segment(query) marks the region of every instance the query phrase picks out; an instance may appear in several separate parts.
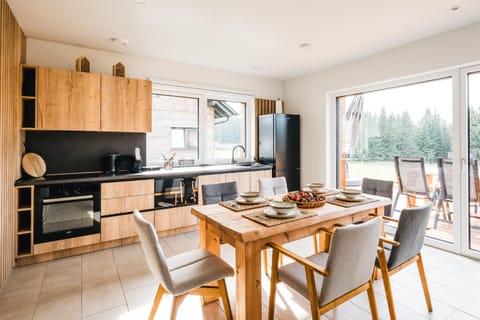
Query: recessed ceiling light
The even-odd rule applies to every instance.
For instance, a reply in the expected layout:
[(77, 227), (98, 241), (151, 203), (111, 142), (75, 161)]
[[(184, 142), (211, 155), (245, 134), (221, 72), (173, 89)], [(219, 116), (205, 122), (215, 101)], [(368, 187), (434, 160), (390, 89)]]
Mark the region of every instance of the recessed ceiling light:
[(128, 40), (123, 38), (117, 38), (114, 37), (110, 38), (110, 40), (112, 43), (124, 46), (127, 46), (128, 44)]
[(312, 50), (312, 44), (308, 43), (301, 43), (299, 46), (299, 48), (305, 51), (309, 51)]
[(147, 0), (135, 0), (136, 4), (146, 4), (147, 2)]
[(449, 9), (452, 11), (455, 11), (459, 9), (460, 7), (456, 5), (457, 6), (453, 6)]
[(261, 67), (256, 65), (252, 66), (251, 67), (252, 70), (256, 70), (261, 69)]

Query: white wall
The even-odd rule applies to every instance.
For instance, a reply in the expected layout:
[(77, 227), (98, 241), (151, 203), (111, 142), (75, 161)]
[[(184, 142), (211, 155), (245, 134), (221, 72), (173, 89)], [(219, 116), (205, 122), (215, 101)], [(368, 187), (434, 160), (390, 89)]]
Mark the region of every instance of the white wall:
[(126, 66), (126, 76), (134, 78), (164, 80), (231, 90), (252, 93), (259, 98), (274, 99), (283, 98), (283, 83), (279, 81), (212, 69), (183, 64), (162, 60), (155, 60), (150, 58), (138, 57), (68, 45), (52, 42), (27, 38), (27, 64), (50, 67), (56, 67), (71, 70), (75, 70), (75, 60), (80, 56), (85, 56), (89, 58), (91, 67), (91, 72), (107, 74), (112, 74), (112, 65), (121, 62)]
[[(333, 164), (333, 155), (336, 145), (335, 137), (330, 129), (333, 109), (330, 98), (333, 92), (359, 86), (387, 81), (452, 67), (480, 63), (480, 42), (477, 38), (480, 34), (480, 22), (469, 26), (419, 41), (369, 57), (292, 80), (285, 82), (285, 105), (288, 113), (297, 113), (301, 115), (301, 149), (302, 185), (311, 181), (325, 181), (330, 184), (334, 183), (335, 162)], [(324, 50), (329, 50), (327, 45)]]

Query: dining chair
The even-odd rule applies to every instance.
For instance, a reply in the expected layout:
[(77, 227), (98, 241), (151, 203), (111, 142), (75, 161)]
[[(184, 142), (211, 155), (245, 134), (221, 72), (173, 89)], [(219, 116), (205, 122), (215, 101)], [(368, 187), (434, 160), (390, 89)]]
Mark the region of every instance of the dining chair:
[(423, 157), (405, 157), (395, 156), (394, 158), (395, 168), (399, 189), (397, 193), (392, 206), (392, 210), (396, 210), (396, 206), (400, 194), (407, 195), (407, 206), (411, 207), (416, 205), (412, 200), (412, 198), (417, 199), (423, 199), (430, 202), (434, 197), (430, 192), (426, 177), (424, 161)]
[[(134, 221), (141, 241), (141, 245), (149, 268), (159, 282), (157, 292), (149, 315), (149, 319), (154, 319), (157, 309), (164, 294), (167, 293), (174, 295), (170, 319), (173, 320), (176, 318), (177, 309), (188, 294), (220, 297), (223, 303), (225, 314), (227, 319), (232, 320), (232, 315), (226, 286), (224, 278), (234, 276), (234, 271), (227, 263), (217, 256), (203, 249), (197, 249), (182, 253), (172, 257), (166, 258), (154, 228), (152, 224), (143, 218), (139, 211), (135, 209), (134, 214)], [(210, 282), (217, 282), (217, 286), (212, 286)]]
[(392, 320), (396, 319), (395, 309), (390, 281), (390, 276), (396, 273), (412, 263), (416, 262), (422, 285), (427, 306), (429, 312), (432, 312), (432, 306), (421, 255), (421, 249), (423, 245), (424, 238), (432, 207), (432, 202), (419, 207), (403, 209), (398, 221), (390, 217), (383, 217), (390, 221), (396, 221), (398, 224), (393, 240), (382, 237), (380, 239), (381, 246), (378, 251), (378, 258), (376, 262), (376, 267), (380, 270), (387, 299), (390, 316)]
[[(372, 319), (378, 319), (378, 315), (375, 298), (372, 273), (374, 269), (381, 226), (381, 218), (377, 217), (362, 223), (335, 228), (331, 236), (329, 252), (316, 254), (305, 258), (274, 243), (267, 244), (273, 249), (273, 258), (271, 276), (270, 297), (268, 319), (273, 320), (275, 308), (276, 288), (278, 282), (283, 282), (310, 301), (312, 320), (319, 320), (321, 315), (363, 292), (367, 290)], [(295, 261), (282, 267), (277, 266), (280, 253)]]
[(224, 201), (235, 200), (239, 195), (238, 190), (238, 186), (236, 181), (230, 181), (232, 182), (227, 182), (211, 184), (203, 184), (201, 188), (202, 188), (202, 200), (204, 205), (212, 204)]
[(288, 193), (288, 190), (286, 178), (282, 176), (283, 177), (266, 178), (262, 178), (258, 180), (259, 186), (259, 190), (263, 198), (272, 198), (276, 195), (280, 194), (284, 194)]
[[(389, 180), (383, 180), (367, 178), (362, 179), (361, 189), (362, 193), (367, 194), (380, 196), (385, 197), (392, 199), (393, 193), (393, 181)], [(392, 212), (392, 206), (390, 205), (384, 207), (384, 216), (391, 216)]]
[(440, 216), (440, 210), (444, 211), (443, 212), (443, 217), (444, 221), (451, 221), (451, 215), (450, 204), (453, 200), (453, 163), (452, 159), (442, 158), (437, 159), (438, 172), (440, 187), (437, 203), (436, 210), (433, 221), (433, 229), (437, 229), (438, 223)]

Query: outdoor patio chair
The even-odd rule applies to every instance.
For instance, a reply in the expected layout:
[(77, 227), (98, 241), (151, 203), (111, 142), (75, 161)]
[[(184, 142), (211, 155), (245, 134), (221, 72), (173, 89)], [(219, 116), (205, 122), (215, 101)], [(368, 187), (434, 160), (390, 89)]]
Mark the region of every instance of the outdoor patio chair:
[(407, 207), (412, 207), (416, 205), (416, 199), (423, 199), (426, 201), (430, 201), (434, 198), (434, 193), (431, 194), (427, 182), (425, 170), (424, 159), (420, 157), (405, 157), (395, 156), (394, 160), (397, 179), (399, 186), (399, 190), (397, 193), (392, 206), (393, 210), (395, 210), (400, 194), (407, 195)]
[[(149, 319), (154, 319), (157, 309), (164, 294), (169, 293), (174, 296), (173, 301), (170, 319), (175, 319), (176, 315), (177, 309), (188, 294), (221, 297), (223, 304), (226, 318), (232, 320), (232, 315), (227, 290), (224, 277), (229, 277), (234, 275), (234, 269), (219, 257), (203, 249), (197, 249), (185, 252), (172, 257), (166, 258), (157, 236), (155, 229), (151, 223), (144, 219), (138, 210), (134, 210), (134, 221), (141, 241), (141, 245), (144, 252), (147, 264), (153, 274), (159, 282), (157, 291), (149, 317)], [(217, 282), (217, 286), (212, 286), (210, 282)]]
[(427, 306), (429, 312), (432, 312), (432, 305), (425, 275), (424, 268), (420, 251), (423, 245), (426, 229), (429, 219), (432, 207), (432, 202), (420, 207), (403, 209), (398, 221), (390, 217), (382, 217), (388, 221), (394, 221), (399, 223), (393, 240), (382, 237), (380, 239), (381, 246), (378, 251), (378, 258), (375, 266), (380, 269), (382, 277), (388, 305), (391, 320), (396, 320), (395, 310), (390, 280), (390, 276), (396, 273), (412, 263), (416, 262), (422, 285)]
[[(362, 193), (380, 196), (385, 197), (392, 199), (393, 193), (393, 181), (389, 180), (383, 180), (367, 178), (362, 179), (361, 189)], [(392, 211), (392, 207), (390, 204), (389, 206), (385, 206), (384, 211), (384, 216), (391, 216)]]
[[(271, 275), (270, 296), (268, 319), (274, 320), (275, 303), (277, 282), (282, 281), (310, 301), (312, 320), (319, 320), (321, 315), (363, 292), (367, 290), (372, 319), (378, 319), (378, 314), (375, 299), (372, 274), (374, 268), (381, 225), (381, 218), (378, 217), (363, 223), (336, 228), (331, 235), (330, 248), (329, 253), (320, 253), (304, 258), (289, 250), (275, 243), (268, 244), (273, 250), (273, 258)], [(280, 253), (295, 261), (282, 267), (277, 266)]]

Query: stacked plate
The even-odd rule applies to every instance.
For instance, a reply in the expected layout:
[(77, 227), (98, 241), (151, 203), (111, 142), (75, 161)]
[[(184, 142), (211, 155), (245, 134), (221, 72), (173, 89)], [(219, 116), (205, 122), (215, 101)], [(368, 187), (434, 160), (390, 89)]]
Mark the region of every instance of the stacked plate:
[(365, 198), (362, 194), (360, 190), (354, 189), (342, 189), (338, 195), (336, 197), (338, 200), (352, 202), (359, 202), (365, 200)]
[(243, 192), (239, 194), (241, 196), (240, 197), (236, 199), (236, 202), (240, 204), (256, 204), (261, 203), (265, 201), (260, 195), (260, 192), (251, 191), (249, 192)]
[(264, 211), (265, 215), (269, 217), (276, 218), (290, 218), (296, 216), (299, 212), (297, 208), (296, 203), (287, 201), (272, 201), (269, 208)]

